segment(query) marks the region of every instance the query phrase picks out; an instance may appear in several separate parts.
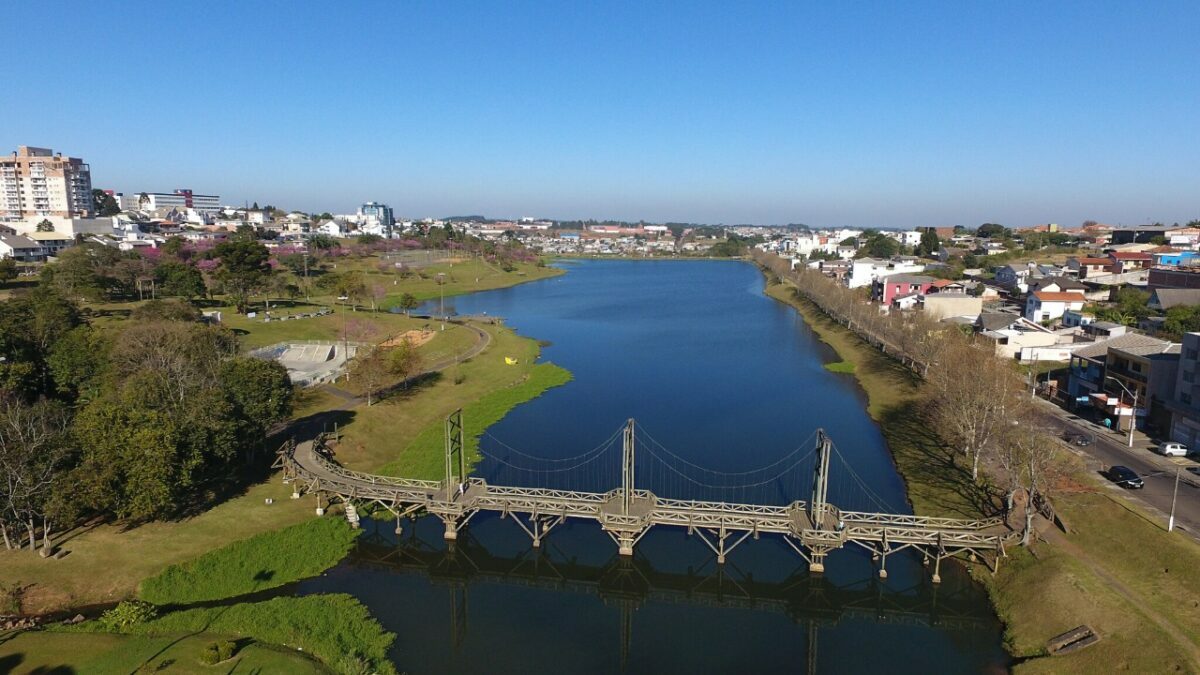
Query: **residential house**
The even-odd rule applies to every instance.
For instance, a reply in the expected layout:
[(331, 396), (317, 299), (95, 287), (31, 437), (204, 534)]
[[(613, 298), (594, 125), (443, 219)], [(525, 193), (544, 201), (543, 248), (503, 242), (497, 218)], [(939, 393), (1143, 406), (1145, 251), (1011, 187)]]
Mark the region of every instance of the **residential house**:
[(1060, 338), (1052, 331), (1036, 323), (1017, 315), (1005, 312), (982, 312), (975, 324), (980, 339), (992, 342), (996, 356), (1002, 358), (1016, 358), (1022, 351), (1032, 348), (1052, 347), (1059, 344)]
[(1110, 236), (1111, 244), (1150, 243), (1156, 237), (1161, 236), (1168, 240), (1172, 237), (1173, 232), (1181, 228), (1166, 226), (1142, 226), (1138, 227), (1113, 229)]
[(1112, 261), (1108, 258), (1086, 257), (1073, 257), (1068, 259), (1067, 263), (1068, 269), (1072, 271), (1077, 278), (1084, 279), (1093, 276), (1104, 275), (1112, 273), (1111, 268)]
[(930, 285), (927, 293), (931, 294), (936, 293), (964, 293), (966, 289), (965, 285), (961, 282), (947, 279), (935, 279)]
[(1200, 252), (1188, 250), (1177, 250), (1169, 249), (1152, 251), (1148, 252), (1153, 258), (1153, 265), (1158, 266), (1178, 267), (1188, 265), (1193, 265), (1200, 264)]
[(0, 235), (0, 259), (11, 258), (19, 262), (33, 262), (44, 261), (46, 257), (42, 245), (34, 240), (22, 235)]
[[(890, 306), (896, 297), (913, 294), (923, 294), (927, 292), (935, 279), (931, 276), (908, 274), (893, 274), (874, 280), (872, 287), (872, 299), (886, 306)], [(915, 298), (912, 303), (915, 305)]]
[(1200, 305), (1200, 288), (1186, 288), (1182, 289), (1168, 288), (1158, 288), (1152, 290), (1148, 305), (1152, 309), (1163, 311), (1179, 306), (1195, 306)]
[(907, 260), (884, 260), (868, 258), (863, 258), (851, 261), (851, 268), (849, 274), (844, 278), (848, 288), (858, 288), (873, 284), (876, 279), (897, 274), (914, 274), (925, 270), (925, 265)]
[(1087, 286), (1074, 279), (1065, 276), (1053, 275), (1030, 281), (1028, 285), (1028, 292), (1035, 292), (1039, 291), (1048, 292), (1075, 292), (1084, 293), (1088, 290)]
[(315, 233), (335, 237), (341, 237), (345, 236), (346, 232), (341, 223), (333, 220), (324, 220), (314, 230)]
[(1175, 268), (1159, 267), (1153, 267), (1149, 270), (1148, 279), (1148, 285), (1153, 290), (1165, 288), (1195, 289), (1200, 288), (1200, 267), (1179, 267)]
[(1035, 291), (1029, 294), (1026, 300), (1024, 316), (1028, 320), (1037, 322), (1060, 319), (1067, 310), (1081, 310), (1086, 302), (1084, 295), (1078, 291), (1064, 292)]
[(1163, 403), (1175, 398), (1175, 386), (1181, 353), (1181, 345), (1158, 340), (1154, 343), (1142, 345), (1110, 346), (1107, 353), (1105, 368), (1105, 387), (1110, 399), (1114, 397), (1130, 401), (1135, 417), (1142, 417), (1158, 428), (1170, 429), (1170, 413)]
[(1062, 324), (1066, 327), (1085, 327), (1095, 322), (1095, 318), (1093, 314), (1077, 310), (1067, 310), (1062, 317)]
[(1115, 251), (1109, 254), (1109, 258), (1111, 262), (1110, 268), (1113, 274), (1122, 274), (1133, 271), (1149, 268), (1153, 262), (1153, 256), (1145, 252)]
[(944, 291), (933, 293), (931, 288), (929, 293), (919, 297), (919, 304), (926, 316), (935, 320), (942, 320), (953, 317), (969, 317), (973, 320), (982, 313), (982, 299), (962, 292), (952, 292)]
[[(1178, 346), (1152, 337), (1134, 333), (1122, 335), (1078, 348), (1071, 355), (1068, 371), (1068, 393), (1077, 410), (1092, 410), (1127, 427), (1128, 421), (1132, 414), (1132, 398), (1129, 394), (1136, 390), (1123, 377), (1118, 377), (1118, 381), (1130, 387), (1130, 393), (1126, 393), (1109, 379), (1118, 375), (1109, 371), (1109, 350), (1115, 350), (1112, 361), (1113, 367), (1121, 369), (1121, 376), (1135, 373), (1132, 362), (1136, 362), (1143, 380), (1139, 384), (1139, 405), (1144, 399), (1145, 376), (1150, 373), (1149, 356), (1156, 354), (1169, 354), (1173, 351), (1178, 356)], [(1169, 369), (1164, 368), (1157, 374), (1161, 376)]]
[(997, 268), (995, 274), (995, 281), (1004, 286), (1010, 288), (1018, 288), (1026, 283), (1035, 267), (1030, 263), (1025, 265), (1017, 264), (1011, 264), (1002, 266)]
[(26, 235), (26, 237), (38, 243), (42, 248), (42, 256), (57, 256), (60, 251), (75, 244), (75, 237), (63, 233), (55, 232), (33, 232)]

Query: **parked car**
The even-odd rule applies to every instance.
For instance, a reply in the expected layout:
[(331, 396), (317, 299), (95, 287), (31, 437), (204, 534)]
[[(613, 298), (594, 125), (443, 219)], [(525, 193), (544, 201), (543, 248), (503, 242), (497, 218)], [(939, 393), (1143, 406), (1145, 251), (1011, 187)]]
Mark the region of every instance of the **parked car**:
[(1174, 456), (1183, 457), (1189, 454), (1188, 448), (1183, 444), (1175, 442), (1161, 444), (1158, 449), (1159, 453), (1165, 456)]
[(1080, 446), (1089, 446), (1092, 440), (1089, 436), (1083, 435), (1079, 435), (1074, 438), (1075, 445)]
[(1110, 480), (1122, 488), (1131, 489), (1139, 489), (1144, 487), (1144, 482), (1135, 472), (1127, 467), (1120, 465), (1116, 465), (1109, 468), (1104, 475)]

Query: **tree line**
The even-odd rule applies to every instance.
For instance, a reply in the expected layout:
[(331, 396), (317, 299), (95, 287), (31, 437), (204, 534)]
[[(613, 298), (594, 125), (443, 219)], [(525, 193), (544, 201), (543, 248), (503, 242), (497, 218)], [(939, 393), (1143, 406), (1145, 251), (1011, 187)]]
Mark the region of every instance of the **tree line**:
[(920, 396), (923, 403), (919, 412), (944, 443), (947, 460), (961, 467), (965, 478), (979, 486), (999, 492), (1006, 517), (1015, 514), (1018, 499), (1024, 502), (1023, 544), (1029, 542), (1036, 507), (1049, 514), (1052, 494), (1059, 477), (1069, 469), (1069, 458), (1046, 420), (1031, 403), (1031, 396), (1013, 362), (997, 359), (991, 344), (975, 340), (974, 332), (931, 320), (920, 313), (882, 312), (877, 304), (868, 302), (860, 292), (842, 286), (814, 269), (800, 268), (793, 271), (789, 260), (759, 250), (754, 257), (767, 271), (792, 284), (798, 295), (878, 349), (911, 369), (922, 380)]

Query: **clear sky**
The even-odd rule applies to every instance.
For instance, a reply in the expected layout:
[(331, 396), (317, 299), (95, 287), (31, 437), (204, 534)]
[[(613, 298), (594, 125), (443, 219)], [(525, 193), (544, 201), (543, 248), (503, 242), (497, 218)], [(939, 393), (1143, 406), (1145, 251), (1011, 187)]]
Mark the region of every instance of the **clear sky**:
[(1200, 217), (1200, 8), (1199, 2), (731, 2), (680, 2), (229, 2), (9, 2), (2, 13), (8, 36), (0, 99), (0, 153), (24, 144), (50, 147), (90, 162), (95, 185), (127, 192), (189, 188), (234, 202), (253, 201), (306, 210), (346, 211), (367, 200), (387, 201), (403, 216), (489, 215), (902, 227), (997, 222), (1016, 227), (1038, 223), (1182, 221)]

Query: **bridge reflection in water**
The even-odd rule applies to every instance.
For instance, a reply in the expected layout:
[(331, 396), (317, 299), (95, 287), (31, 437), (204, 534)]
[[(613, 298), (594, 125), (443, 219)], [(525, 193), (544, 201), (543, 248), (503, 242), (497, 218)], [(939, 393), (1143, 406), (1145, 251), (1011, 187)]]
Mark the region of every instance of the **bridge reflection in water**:
[(941, 631), (968, 635), (994, 627), (996, 621), (970, 584), (938, 585), (920, 577), (911, 587), (896, 589), (869, 575), (857, 583), (837, 584), (800, 566), (785, 578), (761, 582), (732, 564), (716, 564), (712, 558), (702, 569), (664, 570), (639, 553), (632, 556), (614, 554), (602, 563), (582, 562), (549, 544), (503, 556), (488, 548), (467, 530), (456, 541), (428, 541), (420, 535), (421, 528), (407, 526), (399, 537), (382, 531), (383, 523), (370, 522), (348, 564), (423, 577), (448, 590), (450, 645), (461, 647), (470, 631), (470, 587), (489, 584), (589, 595), (619, 609), (619, 624), (612, 627), (619, 637), (622, 668), (628, 663), (633, 638), (635, 611), (651, 602), (776, 612), (807, 628), (807, 671), (817, 672), (819, 630), (850, 619), (889, 624), (936, 627)]

